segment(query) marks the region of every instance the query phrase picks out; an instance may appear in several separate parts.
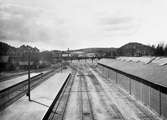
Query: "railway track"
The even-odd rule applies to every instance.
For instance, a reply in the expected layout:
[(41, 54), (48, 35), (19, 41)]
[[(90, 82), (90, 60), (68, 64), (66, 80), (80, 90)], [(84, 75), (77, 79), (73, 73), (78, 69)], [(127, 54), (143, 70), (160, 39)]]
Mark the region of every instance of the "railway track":
[(93, 112), (92, 104), (91, 101), (88, 88), (86, 81), (86, 77), (83, 75), (84, 76), (80, 78), (80, 84), (81, 90), (80, 95), (81, 93), (80, 97), (81, 95), (81, 105), (80, 110), (81, 108), (80, 112), (81, 110), (81, 117), (82, 119), (80, 120), (95, 120)]
[(64, 120), (66, 115), (67, 109), (68, 103), (69, 105), (69, 99), (71, 92), (71, 91), (76, 74), (79, 72), (79, 75), (76, 76), (80, 77), (79, 82), (79, 101), (80, 102), (79, 107), (80, 120), (95, 120), (93, 112), (92, 104), (91, 101), (88, 88), (86, 81), (86, 79), (83, 73), (84, 72), (78, 71), (79, 70), (74, 68), (72, 74), (71, 73), (71, 77), (68, 78), (60, 90), (58, 94), (50, 107), (48, 111), (45, 115), (43, 119), (44, 120)]
[[(14, 85), (10, 87), (0, 91), (0, 111), (4, 110), (7, 107), (16, 101), (27, 93), (28, 87), (28, 79), (26, 80), (21, 82)], [(56, 70), (54, 69), (44, 74), (42, 73), (38, 75), (31, 78), (31, 89), (35, 88), (37, 86), (47, 79), (51, 76), (55, 74), (56, 71), (57, 73), (58, 69)]]
[[(124, 96), (122, 92), (117, 91), (118, 89), (114, 90), (112, 90), (116, 88), (110, 88), (106, 87), (112, 83), (108, 79), (101, 81), (96, 75), (101, 73), (96, 70), (98, 68), (94, 68), (93, 71), (89, 69), (89, 66), (85, 66), (81, 64), (78, 66), (74, 64), (74, 65), (69, 66), (75, 71), (75, 74), (73, 73), (72, 77), (67, 80), (66, 81), (56, 97), (54, 101), (48, 111), (43, 120), (93, 120), (100, 119), (101, 115), (103, 119), (115, 119), (120, 120), (133, 119), (137, 118), (141, 120), (158, 120), (147, 111), (135, 102), (131, 101), (131, 99), (127, 99), (127, 96)], [(121, 106), (120, 108), (120, 104), (125, 105), (125, 107), (129, 106), (131, 106), (127, 108), (133, 107), (130, 109), (123, 110)], [(130, 113), (133, 108), (134, 114)], [(76, 76), (80, 79), (77, 79), (73, 76)], [(113, 94), (113, 92), (115, 93), (117, 94)]]
[[(98, 81), (96, 77), (92, 72), (91, 75), (88, 77), (90, 78), (90, 82), (92, 82), (92, 85), (93, 83), (96, 90), (97, 94), (98, 93), (100, 100), (102, 103), (105, 109), (107, 110), (110, 117), (110, 119), (114, 119), (125, 120), (125, 119), (115, 104), (112, 103), (112, 101), (106, 93), (99, 82)], [(106, 100), (110, 100), (111, 103), (107, 102), (104, 101), (108, 101)]]
[[(108, 114), (110, 117), (110, 119), (114, 119), (125, 120), (124, 116), (122, 114), (115, 104), (108, 103), (104, 102), (108, 100), (105, 99), (112, 101), (104, 90), (101, 85), (98, 81), (95, 75), (90, 71), (88, 71), (85, 69), (86, 71), (83, 72), (81, 68), (77, 69), (79, 73), (82, 78), (80, 80), (80, 86), (82, 86), (80, 90), (81, 92), (82, 90), (80, 97), (81, 97), (80, 101), (80, 107), (81, 119), (84, 120), (90, 120), (95, 119), (93, 114), (93, 110), (91, 106), (91, 100), (90, 100), (89, 101), (90, 105), (90, 106), (85, 102), (89, 100), (90, 99), (89, 95), (88, 87), (86, 82), (86, 78), (84, 77), (89, 77), (90, 79), (90, 81), (95, 88), (97, 93), (98, 93), (100, 100), (102, 103), (104, 107), (108, 112)], [(125, 97), (127, 96), (122, 96), (123, 99), (123, 97), (127, 98), (127, 104), (128, 104), (133, 107), (139, 110), (140, 111), (139, 114), (136, 110), (136, 112), (141, 120), (157, 120), (159, 119), (154, 116), (156, 115), (150, 114), (152, 113), (148, 114), (149, 112), (143, 108), (134, 101), (133, 101), (129, 98)], [(100, 76), (104, 78), (104, 76), (98, 71), (97, 71), (95, 67), (94, 69)], [(89, 98), (86, 98), (85, 95), (86, 92)], [(82, 74), (84, 73), (88, 75), (86, 75)], [(122, 95), (123, 95), (122, 91), (121, 94)], [(86, 109), (86, 110), (83, 109), (87, 108)], [(91, 67), (92, 69), (92, 66)]]
[(23, 73), (19, 73), (6, 76), (1, 76), (0, 78), (0, 82), (1, 82), (12, 79), (13, 78), (14, 78), (27, 74), (27, 72), (21, 72)]
[(80, 107), (79, 105), (81, 120), (95, 120), (94, 114), (93, 111), (92, 103), (89, 92), (88, 86), (86, 81), (86, 77), (89, 76), (89, 72), (82, 71), (84, 70), (81, 66), (80, 68), (76, 69), (78, 68), (75, 68), (79, 74), (78, 76), (79, 78), (79, 88), (80, 96), (79, 94), (80, 100)]
[(73, 71), (72, 74), (71, 73), (65, 81), (63, 85), (59, 91), (51, 106), (49, 108), (47, 112), (43, 118), (43, 120), (62, 120), (64, 119), (67, 106), (71, 90), (71, 88), (73, 84), (74, 78), (76, 74), (76, 71)]
[[(106, 102), (109, 100), (111, 101), (110, 99), (104, 90), (101, 85), (98, 81), (95, 75), (90, 71), (87, 70), (89, 69), (84, 69), (87, 71), (85, 71), (88, 75), (84, 77), (89, 77), (89, 79), (88, 79), (92, 84), (94, 86), (97, 93), (99, 97), (101, 102), (103, 105), (103, 106), (107, 112), (108, 116), (109, 114), (109, 119), (114, 119), (125, 120), (125, 119), (119, 110), (116, 105), (112, 104), (110, 102)], [(84, 81), (86, 86), (87, 87), (88, 87), (86, 81)], [(89, 89), (87, 88), (86, 88), (87, 90)], [(87, 65), (86, 67), (88, 67)], [(91, 103), (90, 105), (92, 105)], [(93, 113), (93, 110), (92, 111)]]
[[(143, 107), (145, 106), (140, 105), (133, 99), (129, 97), (127, 97), (127, 94), (120, 89), (118, 89), (119, 93), (118, 91), (119, 94), (118, 94), (121, 98), (125, 98), (124, 101), (126, 101), (126, 105), (127, 104), (133, 108), (137, 108), (133, 111), (135, 111), (138, 117), (142, 120), (159, 120), (159, 119), (156, 115), (149, 111), (147, 111), (149, 110)], [(106, 80), (103, 80), (109, 84), (108, 82), (112, 82), (109, 80), (105, 78), (107, 77), (103, 77), (105, 76), (101, 74), (103, 73), (101, 73), (96, 69), (98, 68), (93, 68), (95, 69), (91, 68), (96, 72), (102, 77)]]

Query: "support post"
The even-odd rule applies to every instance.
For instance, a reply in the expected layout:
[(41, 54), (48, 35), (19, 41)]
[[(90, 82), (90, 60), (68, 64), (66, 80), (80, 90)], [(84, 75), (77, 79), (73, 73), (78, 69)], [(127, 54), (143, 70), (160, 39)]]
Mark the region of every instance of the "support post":
[(62, 71), (63, 67), (62, 69), (63, 65), (62, 67), (63, 58), (62, 57), (63, 53), (61, 51), (61, 73)]
[(161, 113), (159, 113), (161, 117), (162, 113), (162, 108), (161, 95), (161, 90), (162, 92), (161, 87), (159, 87), (159, 101), (160, 99), (159, 103), (160, 101), (159, 106), (160, 111), (159, 112)]
[(118, 84), (117, 75), (117, 71), (116, 74), (116, 84)]
[(132, 81), (130, 77), (129, 80), (129, 92), (131, 96), (131, 81)]

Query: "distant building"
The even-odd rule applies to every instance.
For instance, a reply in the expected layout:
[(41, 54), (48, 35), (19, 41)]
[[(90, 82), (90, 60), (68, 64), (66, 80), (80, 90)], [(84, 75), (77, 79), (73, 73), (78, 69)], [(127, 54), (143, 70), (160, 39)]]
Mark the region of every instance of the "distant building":
[(60, 58), (62, 56), (62, 52), (60, 51), (52, 51), (51, 54), (52, 54), (52, 58)]
[(64, 53), (63, 52), (62, 57), (70, 57), (71, 55), (72, 54)]
[(86, 57), (96, 57), (96, 54), (94, 53), (88, 53), (87, 52)]
[(0, 63), (7, 63), (9, 60), (9, 56), (5, 55), (7, 56), (0, 56)]

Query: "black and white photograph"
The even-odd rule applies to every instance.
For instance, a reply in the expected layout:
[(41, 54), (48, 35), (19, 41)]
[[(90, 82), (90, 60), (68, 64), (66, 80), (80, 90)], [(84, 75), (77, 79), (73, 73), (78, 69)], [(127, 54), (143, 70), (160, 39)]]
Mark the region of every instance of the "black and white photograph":
[(0, 0), (0, 120), (167, 120), (167, 0)]

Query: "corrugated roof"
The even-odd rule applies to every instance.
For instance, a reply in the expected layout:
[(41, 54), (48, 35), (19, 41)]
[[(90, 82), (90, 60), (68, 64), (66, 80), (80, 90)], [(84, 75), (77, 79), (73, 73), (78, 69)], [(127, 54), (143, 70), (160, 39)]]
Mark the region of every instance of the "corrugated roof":
[(167, 64), (167, 58), (165, 57), (166, 58), (161, 58), (159, 57), (155, 60), (151, 62), (159, 65), (163, 65), (162, 66)]
[(135, 76), (139, 77), (155, 84), (161, 85), (162, 86), (167, 87), (167, 66), (165, 65), (166, 66), (161, 66), (154, 64), (144, 64), (140, 62), (136, 63), (137, 62), (129, 62), (117, 60), (111, 59), (102, 59), (98, 62), (100, 63), (118, 70), (122, 71), (126, 73), (131, 74)]
[(150, 63), (151, 61), (155, 59), (155, 57), (149, 57), (145, 56), (147, 57), (119, 57), (117, 58), (118, 60), (127, 61), (142, 62), (146, 64)]

